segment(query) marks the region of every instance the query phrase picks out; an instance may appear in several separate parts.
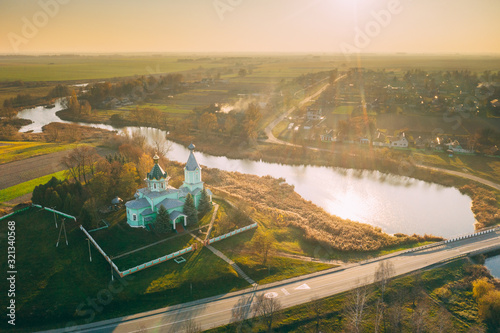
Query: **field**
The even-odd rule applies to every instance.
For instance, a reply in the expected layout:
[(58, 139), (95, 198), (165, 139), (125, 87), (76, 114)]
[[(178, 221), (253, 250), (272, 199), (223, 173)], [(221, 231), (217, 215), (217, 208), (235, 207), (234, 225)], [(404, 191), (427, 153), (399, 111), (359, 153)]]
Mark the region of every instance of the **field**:
[(0, 164), (6, 163), (14, 161), (21, 160), (31, 157), (36, 156), (67, 150), (75, 148), (78, 144), (62, 144), (54, 143), (32, 142), (22, 142), (0, 141)]
[(0, 203), (9, 201), (16, 198), (32, 192), (35, 187), (41, 184), (45, 184), (53, 177), (60, 179), (65, 179), (65, 171), (59, 171), (54, 173), (50, 174), (34, 179), (0, 190)]

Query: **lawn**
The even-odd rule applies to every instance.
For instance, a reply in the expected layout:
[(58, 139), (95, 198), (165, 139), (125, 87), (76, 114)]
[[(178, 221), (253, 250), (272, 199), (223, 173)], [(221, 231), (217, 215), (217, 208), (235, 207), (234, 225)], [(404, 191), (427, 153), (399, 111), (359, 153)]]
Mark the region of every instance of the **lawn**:
[[(116, 279), (110, 283), (110, 266), (96, 250), (92, 248), (92, 262), (89, 261), (89, 249), (84, 235), (75, 223), (66, 220), (69, 246), (63, 242), (55, 248), (59, 230), (54, 227), (53, 214), (35, 209), (31, 209), (10, 218), (16, 222), (16, 268), (19, 273), (16, 286), (17, 328), (27, 331), (31, 331), (64, 326), (69, 322), (85, 323), (89, 317), (85, 311), (75, 311), (80, 306), (90, 311), (85, 300), (91, 298), (95, 299), (106, 289), (113, 291), (113, 297), (109, 304), (103, 305), (103, 310), (95, 314), (95, 321), (126, 315), (225, 293), (248, 287), (248, 283), (237, 276), (236, 272), (225, 262), (204, 248), (184, 256), (188, 261), (178, 265), (172, 260), (150, 268), (122, 279)], [(0, 267), (5, 273), (7, 256), (1, 256)], [(0, 234), (7, 234), (7, 224), (3, 222), (0, 226)], [(7, 243), (1, 240), (0, 248), (3, 253), (7, 252)], [(7, 280), (2, 278), (0, 289), (7, 290)], [(1, 297), (0, 306), (7, 307), (7, 297)], [(1, 322), (0, 330), (7, 329), (5, 320)], [(192, 283), (192, 294), (188, 291)]]
[(66, 179), (65, 172), (67, 172), (63, 170), (58, 172), (47, 175), (18, 184), (17, 185), (0, 190), (0, 202), (6, 202), (16, 198), (32, 192), (36, 186), (47, 183), (53, 176), (59, 179)]
[(34, 142), (20, 141), (22, 142), (14, 141), (0, 141), (0, 164), (1, 164), (24, 159), (35, 156), (42, 155), (75, 148), (79, 144), (64, 144), (52, 143)]
[(251, 240), (257, 230), (254, 229), (238, 235), (236, 235), (223, 241), (212, 244), (215, 248), (222, 252), (235, 262), (247, 275), (259, 284), (263, 284), (282, 280), (331, 268), (336, 266), (320, 263), (304, 261), (271, 255), (268, 258), (267, 262), (263, 265), (263, 259), (260, 254), (256, 250), (252, 248)]

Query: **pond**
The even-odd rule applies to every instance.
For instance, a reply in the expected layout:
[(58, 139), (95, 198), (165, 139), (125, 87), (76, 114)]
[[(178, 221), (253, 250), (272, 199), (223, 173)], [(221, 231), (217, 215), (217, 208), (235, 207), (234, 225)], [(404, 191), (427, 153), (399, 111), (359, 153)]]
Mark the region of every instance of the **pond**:
[[(460, 193), (457, 189), (430, 183), (407, 177), (385, 174), (380, 172), (329, 167), (307, 166), (295, 166), (214, 156), (198, 152), (196, 156), (200, 164), (212, 168), (216, 168), (227, 171), (234, 171), (261, 176), (269, 175), (278, 178), (284, 178), (286, 182), (294, 186), (298, 194), (329, 212), (342, 218), (370, 224), (379, 227), (387, 233), (424, 234), (431, 234), (448, 238), (462, 234), (473, 232), (475, 219), (471, 210), (471, 198)], [(25, 132), (28, 126), (35, 131), (41, 131), (42, 124), (52, 121), (61, 121), (54, 113), (61, 108), (60, 103), (50, 110), (40, 107), (19, 112), (19, 117), (31, 119), (34, 123), (20, 129)], [(144, 127), (129, 127), (118, 129), (120, 133), (138, 131), (150, 140), (165, 135), (165, 131)], [(168, 158), (182, 163), (186, 162), (189, 152), (186, 147), (172, 142)], [(109, 125), (95, 124), (94, 126), (107, 129), (115, 129)]]
[(490, 257), (486, 259), (485, 264), (486, 268), (487, 267), (493, 277), (500, 279), (500, 255), (498, 255), (496, 256)]

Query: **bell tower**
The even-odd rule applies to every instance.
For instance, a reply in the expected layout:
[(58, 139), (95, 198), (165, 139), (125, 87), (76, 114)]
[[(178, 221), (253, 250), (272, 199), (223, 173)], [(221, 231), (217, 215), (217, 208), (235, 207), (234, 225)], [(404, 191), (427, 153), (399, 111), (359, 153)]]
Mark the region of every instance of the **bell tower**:
[(190, 192), (198, 188), (203, 191), (203, 184), (201, 176), (201, 168), (198, 163), (194, 155), (194, 151), (195, 147), (192, 143), (188, 148), (190, 150), (190, 154), (188, 160), (184, 169), (185, 178), (184, 182), (184, 186), (189, 188)]

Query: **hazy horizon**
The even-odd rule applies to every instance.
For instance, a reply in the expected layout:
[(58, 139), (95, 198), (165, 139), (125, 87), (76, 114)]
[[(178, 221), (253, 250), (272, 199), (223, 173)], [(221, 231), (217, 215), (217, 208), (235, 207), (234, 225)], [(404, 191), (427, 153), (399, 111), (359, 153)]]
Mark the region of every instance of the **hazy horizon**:
[(2, 37), (0, 41), (0, 54), (157, 54), (161, 53), (192, 54), (319, 54), (360, 53), (378, 54), (493, 55), (500, 54), (500, 45), (492, 39), (500, 28), (500, 21), (496, 17), (500, 10), (500, 2), (493, 0), (482, 0), (475, 2), (467, 0), (418, 0), (311, 0), (193, 0), (177, 1), (151, 0), (144, 2), (133, 0), (84, 1), (80, 0), (5, 0), (0, 5), (3, 18), (0, 22)]

